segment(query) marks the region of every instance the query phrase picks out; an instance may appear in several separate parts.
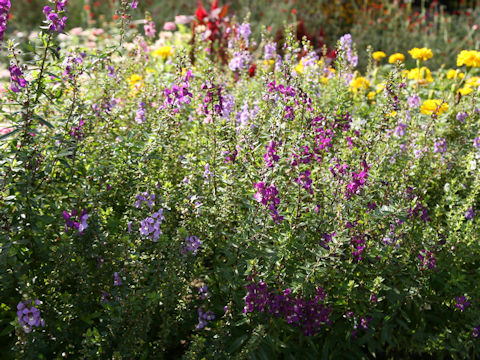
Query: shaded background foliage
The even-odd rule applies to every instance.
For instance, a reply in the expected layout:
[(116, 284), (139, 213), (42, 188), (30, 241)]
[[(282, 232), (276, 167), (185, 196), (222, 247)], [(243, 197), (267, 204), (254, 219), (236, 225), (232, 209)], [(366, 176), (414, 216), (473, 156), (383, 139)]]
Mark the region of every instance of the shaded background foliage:
[[(480, 17), (479, 0), (407, 1), (363, 0), (308, 0), (304, 1), (290, 0), (279, 1), (267, 0), (244, 0), (240, 1), (221, 2), (229, 5), (229, 14), (242, 20), (247, 16), (252, 24), (255, 38), (259, 41), (262, 30), (281, 39), (286, 23), (298, 22), (298, 37), (306, 36), (316, 44), (334, 47), (338, 38), (347, 32), (351, 33), (357, 45), (360, 57), (360, 68), (365, 69), (367, 65), (367, 46), (372, 46), (373, 50), (381, 50), (389, 53), (404, 52), (415, 46), (427, 46), (433, 49), (437, 56), (430, 62), (429, 67), (454, 66), (450, 53), (457, 53), (463, 48), (478, 48), (480, 44), (480, 33), (478, 21)], [(66, 30), (76, 27), (100, 27), (108, 30), (109, 24), (115, 16), (116, 0), (79, 0), (69, 4), (69, 19)], [(138, 8), (133, 14), (133, 19), (143, 19), (147, 11), (160, 29), (166, 21), (174, 21), (176, 14), (193, 15), (198, 2), (191, 0), (165, 0), (159, 1), (145, 0), (140, 2)], [(28, 32), (37, 28), (39, 21), (38, 15), (45, 4), (44, 0), (20, 0), (13, 3), (8, 31)], [(208, 8), (208, 1), (203, 4)]]

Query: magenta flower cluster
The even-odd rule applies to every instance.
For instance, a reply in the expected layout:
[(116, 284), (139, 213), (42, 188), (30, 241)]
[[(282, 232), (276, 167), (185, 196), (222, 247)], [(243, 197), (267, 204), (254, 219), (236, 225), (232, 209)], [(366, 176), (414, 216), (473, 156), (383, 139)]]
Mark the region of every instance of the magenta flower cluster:
[(13, 92), (17, 93), (20, 91), (19, 87), (24, 89), (27, 83), (20, 68), (16, 65), (12, 63), (8, 68), (8, 69), (10, 73), (11, 81), (10, 88)]
[(279, 157), (277, 154), (277, 144), (275, 141), (271, 141), (267, 147), (266, 145), (266, 150), (267, 152), (263, 155), (267, 167), (273, 167), (273, 163), (279, 161)]
[(305, 172), (300, 173), (298, 177), (295, 180), (296, 184), (297, 183), (304, 189), (311, 194), (313, 194), (313, 191), (311, 187), (312, 183), (311, 175), (311, 171), (310, 170), (306, 170)]
[(358, 171), (348, 171), (349, 167), (348, 164), (341, 164), (337, 163), (329, 169), (333, 176), (333, 178), (340, 182), (342, 184), (347, 183), (345, 194), (346, 198), (349, 199), (354, 195), (358, 195), (363, 188), (367, 185), (367, 181), (369, 173), (370, 166), (365, 162), (367, 161), (362, 161), (362, 170)]
[(459, 309), (462, 312), (464, 312), (466, 307), (470, 306), (470, 302), (468, 302), (465, 296), (461, 296), (459, 297), (455, 297), (455, 301), (456, 303), (455, 307)]
[(171, 88), (166, 88), (164, 91), (165, 99), (163, 107), (164, 108), (172, 107), (174, 112), (177, 112), (187, 104), (190, 104), (191, 100), (193, 96), (189, 89), (189, 81), (192, 77), (192, 73), (189, 69), (182, 83), (179, 85), (174, 84)]
[(46, 17), (46, 21), (49, 27), (49, 31), (61, 33), (65, 29), (67, 17), (59, 15), (59, 13), (64, 11), (67, 4), (68, 0), (57, 0), (56, 3), (55, 9), (53, 9), (49, 6), (44, 6), (43, 11)]
[(82, 120), (81, 118), (77, 126), (72, 126), (70, 130), (70, 135), (74, 138), (78, 140), (82, 139), (84, 136), (83, 128), (84, 122), (83, 118)]
[(32, 301), (27, 300), (23, 302), (21, 300), (17, 306), (17, 314), (19, 323), (21, 324), (25, 333), (30, 333), (34, 327), (45, 326), (45, 321), (40, 317), (40, 312), (36, 306), (43, 304), (40, 300), (36, 299), (32, 305)]
[(310, 336), (320, 331), (323, 326), (330, 323), (331, 308), (325, 304), (326, 294), (322, 288), (318, 288), (313, 299), (306, 299), (302, 297), (293, 295), (290, 289), (286, 289), (280, 292), (269, 289), (265, 282), (261, 281), (257, 283), (251, 282), (246, 286), (247, 292), (245, 299), (244, 313), (251, 313), (256, 312), (264, 314), (269, 313), (278, 318), (283, 318), (287, 323), (299, 328), (303, 331), (304, 335)]
[(425, 250), (423, 250), (419, 252), (418, 258), (420, 261), (420, 269), (423, 270), (430, 269), (436, 271), (437, 271), (436, 260), (435, 256), (434, 256), (433, 252)]
[(270, 210), (270, 214), (275, 223), (279, 223), (283, 220), (283, 216), (279, 215), (277, 207), (280, 203), (280, 199), (277, 197), (278, 191), (275, 185), (268, 186), (263, 182), (255, 183), (255, 187), (257, 191), (254, 196), (256, 200), (266, 206)]
[(7, 22), (9, 14), (9, 9), (10, 11), (11, 5), (10, 0), (0, 0), (0, 41), (3, 41), (5, 31), (6, 31), (7, 26)]
[(74, 209), (69, 213), (63, 210), (62, 216), (65, 221), (65, 231), (68, 231), (70, 229), (74, 229), (78, 230), (78, 235), (82, 235), (83, 231), (88, 227), (87, 221), (88, 217), (87, 211), (84, 209), (79, 213)]

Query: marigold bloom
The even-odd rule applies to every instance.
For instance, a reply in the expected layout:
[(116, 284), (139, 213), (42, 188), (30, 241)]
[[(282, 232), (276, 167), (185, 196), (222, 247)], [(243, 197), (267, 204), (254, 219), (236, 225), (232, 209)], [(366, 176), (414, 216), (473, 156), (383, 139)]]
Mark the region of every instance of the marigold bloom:
[(364, 77), (358, 77), (351, 81), (350, 87), (355, 91), (362, 89), (364, 90), (370, 87), (370, 82)]
[(464, 88), (460, 88), (457, 92), (461, 94), (462, 96), (470, 94), (472, 91), (473, 93), (473, 89), (469, 87), (462, 87)]
[(303, 59), (301, 59), (299, 63), (295, 66), (294, 70), (299, 74), (302, 74), (304, 71)]
[(435, 99), (430, 99), (432, 100), (427, 100), (422, 104), (421, 109), (420, 108), (422, 114), (429, 115), (435, 114), (439, 115), (448, 110), (449, 109), (449, 105), (445, 102), (443, 100)]
[(386, 55), (383, 51), (375, 51), (377, 52), (373, 52), (372, 56), (375, 61), (379, 61), (387, 56)]
[(153, 51), (152, 51), (151, 55), (156, 57), (160, 57), (164, 59), (168, 58), (168, 57), (173, 55), (173, 48), (170, 46), (163, 46), (159, 48)]
[(430, 70), (426, 67), (422, 67), (420, 68), (415, 68), (409, 71), (408, 75), (408, 79), (415, 80), (422, 84), (429, 83), (433, 82), (433, 78), (432, 78)]
[(465, 65), (469, 67), (480, 67), (480, 53), (479, 51), (471, 50), (462, 50), (458, 56), (457, 57), (457, 66), (460, 66)]
[(466, 80), (465, 86), (467, 87), (471, 87), (480, 86), (480, 77), (476, 76), (471, 78), (470, 78)]
[(138, 90), (143, 88), (143, 78), (141, 75), (137, 74), (133, 74), (127, 79), (127, 83), (128, 83), (130, 88), (133, 92), (132, 95), (135, 95), (138, 91)]
[(413, 59), (416, 59), (424, 61), (429, 59), (433, 57), (433, 54), (431, 49), (427, 48), (414, 48), (409, 51), (409, 52)]
[(463, 79), (465, 75), (464, 73), (460, 72), (460, 70), (450, 69), (447, 73), (447, 79), (457, 79), (455, 78)]
[(390, 54), (388, 61), (391, 64), (395, 64), (393, 63), (399, 62), (403, 63), (405, 61), (405, 57), (404, 54), (400, 53), (395, 53), (391, 55)]

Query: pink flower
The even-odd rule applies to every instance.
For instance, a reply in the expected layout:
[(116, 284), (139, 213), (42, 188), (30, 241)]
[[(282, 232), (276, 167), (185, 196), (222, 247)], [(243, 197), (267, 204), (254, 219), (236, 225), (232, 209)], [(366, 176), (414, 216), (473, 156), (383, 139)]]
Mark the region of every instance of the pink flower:
[(7, 128), (0, 128), (0, 135), (4, 135), (14, 130), (12, 129), (14, 128), (5, 127)]
[(174, 22), (167, 22), (163, 25), (163, 29), (166, 31), (172, 31), (176, 30), (176, 26)]

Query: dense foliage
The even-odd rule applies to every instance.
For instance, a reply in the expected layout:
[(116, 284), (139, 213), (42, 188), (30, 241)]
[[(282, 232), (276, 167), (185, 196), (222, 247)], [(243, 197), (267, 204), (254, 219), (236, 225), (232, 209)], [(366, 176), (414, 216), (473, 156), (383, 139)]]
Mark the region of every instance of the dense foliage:
[[(155, 23), (148, 16), (140, 34), (129, 26), (131, 9), (138, 1), (120, 1), (118, 24), (107, 31), (96, 29), (62, 33), (68, 21), (67, 0), (56, 0), (43, 10), (43, 30), (21, 48), (6, 37), (3, 43), (9, 58), (9, 81), (1, 95), (3, 129), (0, 138), (0, 351), (8, 359), (100, 358), (104, 359), (211, 358), (222, 359), (413, 358), (472, 358), (480, 355), (480, 271), (479, 212), (480, 110), (478, 105), (480, 53), (467, 47), (455, 55), (456, 68), (431, 71), (427, 66), (437, 56), (436, 49), (414, 48), (404, 54), (368, 50), (366, 72), (355, 71), (360, 60), (350, 33), (339, 38), (334, 57), (289, 34), (280, 45), (266, 34), (255, 44), (250, 23), (229, 19), (226, 7), (198, 8), (191, 28), (184, 26), (157, 34)], [(0, 17), (10, 12), (10, 0), (0, 0)], [(8, 20), (0, 21), (2, 33)]]

